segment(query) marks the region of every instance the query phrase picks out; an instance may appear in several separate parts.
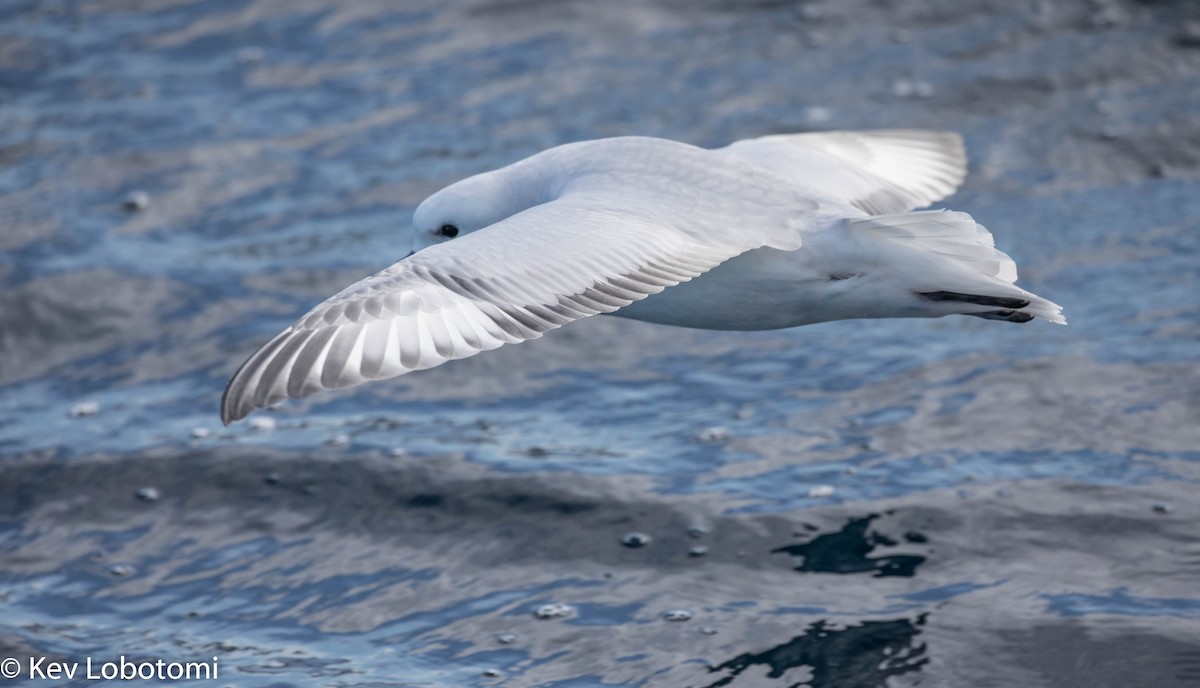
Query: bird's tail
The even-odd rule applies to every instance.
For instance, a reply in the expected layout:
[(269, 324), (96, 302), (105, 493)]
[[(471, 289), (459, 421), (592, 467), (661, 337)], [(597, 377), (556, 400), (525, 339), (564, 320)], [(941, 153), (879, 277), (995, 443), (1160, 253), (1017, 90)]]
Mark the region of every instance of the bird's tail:
[(1066, 324), (1061, 307), (1015, 285), (1017, 270), (1013, 259), (995, 247), (992, 235), (965, 213), (942, 210), (929, 210), (892, 215), (884, 215), (849, 221), (848, 228), (862, 250), (886, 263), (890, 269), (917, 298), (927, 303), (931, 315), (962, 314), (1013, 322), (1027, 322), (1036, 316), (1057, 324)]

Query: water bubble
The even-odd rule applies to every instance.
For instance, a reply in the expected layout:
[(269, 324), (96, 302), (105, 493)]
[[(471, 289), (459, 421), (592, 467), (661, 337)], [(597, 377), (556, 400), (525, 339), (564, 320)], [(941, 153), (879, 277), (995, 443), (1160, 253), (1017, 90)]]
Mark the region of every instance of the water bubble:
[(1090, 18), (1090, 23), (1093, 28), (1104, 29), (1116, 27), (1123, 23), (1124, 16), (1119, 8), (1113, 5), (1104, 5), (1102, 4)]
[(259, 416), (248, 421), (248, 426), (251, 430), (264, 432), (274, 430), (277, 424), (274, 418), (263, 416)]
[(690, 548), (688, 554), (691, 557), (702, 557), (708, 553), (708, 547), (702, 545), (698, 545)]
[(650, 535), (640, 532), (631, 532), (623, 536), (621, 541), (624, 546), (630, 548), (639, 548), (649, 544), (652, 539)]
[(269, 472), (264, 478), (264, 482), (270, 485), (275, 485), (280, 483), (281, 477), (279, 473), (275, 472)]
[(570, 616), (575, 613), (575, 609), (570, 605), (563, 603), (552, 603), (542, 605), (536, 608), (534, 612), (535, 617), (541, 619), (547, 619), (562, 618)]
[(1164, 514), (1170, 512), (1170, 507), (1168, 504), (1161, 502), (1157, 502), (1152, 505), (1152, 509), (1155, 513)]
[(700, 632), (705, 635), (714, 635), (718, 633), (718, 629), (714, 627), (710, 626), (701, 627)]
[(402, 448), (393, 448), (391, 451), (391, 456), (397, 458), (403, 458), (408, 456), (408, 452)]
[(87, 401), (74, 405), (69, 412), (69, 416), (73, 418), (79, 418), (94, 415), (100, 410), (100, 404), (96, 401)]
[(154, 486), (145, 486), (136, 491), (135, 496), (140, 500), (146, 502), (154, 502), (160, 499), (160, 493)]
[(350, 436), (347, 434), (338, 434), (326, 440), (326, 445), (331, 446), (347, 446), (350, 442)]
[(191, 432), (191, 437), (194, 439), (201, 439), (209, 437), (211, 433), (210, 429), (205, 428), (201, 428), (197, 427), (199, 428), (194, 428)]
[(123, 209), (130, 212), (136, 212), (144, 210), (150, 206), (151, 200), (149, 195), (143, 191), (133, 191), (126, 196), (122, 203)]
[(662, 617), (665, 621), (678, 622), (689, 621), (693, 615), (689, 610), (681, 609), (673, 609), (663, 612)]
[(806, 20), (816, 20), (821, 19), (824, 15), (824, 10), (821, 5), (813, 3), (800, 5), (799, 12), (800, 16)]
[(832, 496), (836, 491), (835, 487), (828, 485), (818, 485), (810, 488), (807, 493), (808, 497), (813, 498), (819, 498)]
[(499, 670), (495, 669), (485, 669), (480, 675), (486, 678), (498, 678), (502, 676), (502, 674)]
[(517, 634), (511, 633), (501, 633), (496, 636), (497, 643), (506, 644), (511, 644), (515, 642), (518, 638)]
[(239, 64), (252, 64), (261, 61), (265, 55), (264, 49), (256, 46), (249, 46), (241, 49), (237, 52), (236, 58)]
[(919, 98), (927, 98), (933, 95), (934, 91), (933, 85), (925, 81), (913, 81), (906, 79), (899, 79), (893, 82), (891, 90), (893, 95), (897, 97), (904, 98), (916, 97)]
[(810, 123), (825, 123), (831, 119), (832, 113), (830, 108), (822, 106), (811, 106), (805, 109), (805, 118)]
[(727, 441), (731, 436), (727, 428), (720, 426), (713, 426), (703, 429), (695, 435), (697, 441), (705, 443), (718, 443)]
[(702, 526), (696, 525), (688, 528), (687, 533), (690, 537), (695, 538), (701, 537), (707, 533), (707, 529)]
[(109, 574), (115, 577), (122, 577), (130, 575), (134, 572), (134, 568), (131, 565), (119, 564), (110, 567), (108, 570)]

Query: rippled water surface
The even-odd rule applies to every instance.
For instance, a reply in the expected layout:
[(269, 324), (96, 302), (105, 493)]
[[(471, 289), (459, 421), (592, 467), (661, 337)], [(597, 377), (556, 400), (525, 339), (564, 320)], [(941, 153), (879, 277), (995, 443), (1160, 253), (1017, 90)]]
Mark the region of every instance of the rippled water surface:
[[(1200, 46), (1200, 16), (1191, 2), (628, 2), (8, 1), (0, 18), (0, 659), (106, 662), (120, 657), (220, 663), (217, 685), (817, 687), (942, 686), (1200, 686)], [(786, 130), (939, 127), (964, 134), (972, 175), (947, 205), (979, 218), (1021, 265), (1023, 284), (1065, 306), (1069, 328), (960, 319), (842, 322), (767, 333), (698, 332), (606, 318), (584, 320), (539, 340), (380, 384), (291, 404), (223, 429), (215, 411), (224, 382), (255, 347), (325, 296), (403, 255), (412, 208), (440, 186), (566, 141), (626, 134), (658, 135), (707, 146)], [(538, 608), (555, 603), (567, 614), (539, 619)], [(11, 684), (62, 685), (25, 674)]]

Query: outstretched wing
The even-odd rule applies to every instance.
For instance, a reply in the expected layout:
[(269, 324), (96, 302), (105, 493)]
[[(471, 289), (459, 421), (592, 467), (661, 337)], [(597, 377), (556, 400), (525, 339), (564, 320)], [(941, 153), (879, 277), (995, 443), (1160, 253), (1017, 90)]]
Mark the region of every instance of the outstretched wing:
[(280, 401), (400, 375), (502, 346), (539, 337), (545, 332), (584, 317), (612, 311), (694, 277), (752, 246), (703, 242), (671, 227), (630, 213), (561, 200), (531, 208), (487, 228), (419, 252), (351, 286), (321, 304), (254, 353), (233, 376), (222, 399), (221, 418), (227, 424)]
[(740, 141), (718, 150), (760, 166), (793, 180), (799, 185), (837, 197), (872, 215), (894, 214), (926, 206), (953, 193), (966, 177), (966, 155), (961, 137), (955, 133), (918, 130), (881, 130), (856, 132), (847, 131), (778, 135)]

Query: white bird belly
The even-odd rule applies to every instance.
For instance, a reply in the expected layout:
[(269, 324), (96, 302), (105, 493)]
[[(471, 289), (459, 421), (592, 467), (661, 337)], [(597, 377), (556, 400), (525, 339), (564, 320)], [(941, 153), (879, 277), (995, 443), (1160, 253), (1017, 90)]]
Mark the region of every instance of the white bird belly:
[(857, 274), (832, 274), (826, 269), (817, 269), (804, 247), (794, 252), (760, 248), (742, 254), (688, 282), (677, 285), (618, 310), (613, 315), (655, 323), (704, 329), (729, 330), (756, 330), (779, 329), (843, 318), (880, 317), (917, 314), (900, 312), (913, 298), (869, 275)]

